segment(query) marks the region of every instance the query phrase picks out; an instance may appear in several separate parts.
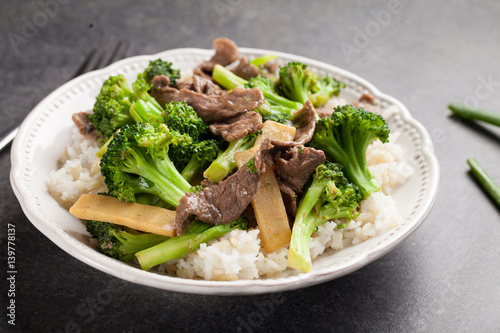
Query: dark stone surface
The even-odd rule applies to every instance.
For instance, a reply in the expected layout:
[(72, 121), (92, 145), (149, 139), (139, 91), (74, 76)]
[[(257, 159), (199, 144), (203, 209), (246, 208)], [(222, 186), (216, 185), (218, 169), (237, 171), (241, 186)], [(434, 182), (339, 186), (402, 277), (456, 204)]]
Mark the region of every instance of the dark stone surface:
[[(0, 1), (0, 115), (0, 132), (21, 120), (45, 96), (72, 76), (95, 40), (104, 33), (127, 38), (135, 42), (130, 55), (147, 54), (178, 47), (210, 48), (212, 38), (225, 35), (243, 46), (284, 51), (331, 63), (366, 78), (382, 91), (401, 100), (432, 135), (442, 171), (440, 190), (434, 208), (423, 225), (397, 248), (381, 259), (345, 277), (313, 287), (281, 294), (250, 297), (219, 297), (178, 294), (121, 281), (83, 264), (61, 250), (31, 225), (23, 213), (10, 187), (9, 176), (10, 163), (9, 150), (0, 153), (1, 268), (2, 272), (0, 331), (49, 332), (79, 331), (136, 332), (226, 331), (315, 332), (500, 332), (500, 268), (499, 264), (500, 212), (469, 176), (466, 158), (473, 156), (500, 182), (499, 128), (458, 121), (450, 117), (446, 107), (449, 102), (477, 101), (480, 106), (499, 112), (500, 108), (500, 3), (496, 1), (370, 1), (330, 2), (217, 0), (213, 1), (65, 1), (46, 0)], [(16, 226), (16, 327), (7, 324), (7, 223)], [(44, 16), (41, 4), (52, 4), (50, 16)], [(349, 56), (341, 51), (347, 44), (357, 49)], [(389, 16), (390, 3), (400, 5)], [(30, 30), (29, 26), (35, 19), (40, 27)], [(371, 37), (362, 39), (360, 32), (366, 30)], [(13, 34), (18, 35), (18, 44), (11, 42)]]

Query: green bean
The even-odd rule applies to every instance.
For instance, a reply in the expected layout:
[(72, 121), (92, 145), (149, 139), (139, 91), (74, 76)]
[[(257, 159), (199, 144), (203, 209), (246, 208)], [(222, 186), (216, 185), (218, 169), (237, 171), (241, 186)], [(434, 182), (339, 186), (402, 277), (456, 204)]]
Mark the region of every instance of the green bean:
[(467, 162), (471, 168), (471, 171), (473, 175), (479, 182), (483, 188), (491, 197), (496, 203), (500, 208), (500, 187), (486, 172), (479, 164), (475, 158), (468, 158)]
[(481, 109), (475, 108), (464, 104), (452, 103), (448, 107), (454, 114), (459, 116), (465, 119), (482, 121), (493, 125), (500, 126), (500, 113), (495, 113)]

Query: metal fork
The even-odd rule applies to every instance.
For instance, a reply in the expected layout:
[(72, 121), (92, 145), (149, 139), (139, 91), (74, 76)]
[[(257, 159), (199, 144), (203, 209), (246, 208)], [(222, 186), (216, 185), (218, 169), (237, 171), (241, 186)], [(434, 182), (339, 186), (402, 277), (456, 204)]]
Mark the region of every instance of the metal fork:
[[(85, 60), (71, 78), (72, 79), (87, 72), (105, 67), (110, 64), (120, 59), (127, 57), (132, 46), (132, 42), (115, 39), (108, 37), (102, 37), (94, 44), (90, 52)], [(0, 135), (0, 151), (9, 145), (17, 135), (19, 129), (19, 125), (17, 125), (13, 128), (11, 128)]]

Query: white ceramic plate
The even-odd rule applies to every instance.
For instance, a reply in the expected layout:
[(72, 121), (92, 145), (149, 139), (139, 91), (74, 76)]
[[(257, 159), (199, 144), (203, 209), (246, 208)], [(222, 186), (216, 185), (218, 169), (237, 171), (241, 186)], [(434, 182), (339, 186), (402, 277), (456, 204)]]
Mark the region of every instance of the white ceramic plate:
[(138, 73), (143, 71), (150, 60), (160, 58), (173, 62), (175, 68), (187, 73), (202, 61), (210, 58), (214, 50), (188, 49), (176, 49), (153, 55), (132, 57), (115, 63), (104, 69), (86, 74), (70, 81), (53, 92), (38, 104), (24, 121), (14, 142), (11, 152), (12, 163), (11, 182), (15, 193), (26, 215), (35, 227), (66, 252), (85, 263), (102, 271), (128, 281), (163, 289), (188, 293), (221, 295), (254, 294), (292, 290), (317, 284), (343, 276), (362, 267), (386, 254), (418, 228), (429, 212), (436, 196), (439, 179), (439, 168), (430, 137), (422, 125), (415, 120), (405, 106), (395, 99), (382, 93), (367, 81), (353, 74), (330, 65), (302, 57), (266, 50), (240, 48), (240, 52), (251, 59), (264, 54), (276, 54), (282, 62), (299, 61), (308, 64), (309, 68), (323, 75), (327, 73), (347, 84), (341, 95), (347, 101), (356, 100), (364, 91), (373, 94), (381, 111), (391, 110), (395, 113), (388, 121), (390, 128), (401, 132), (398, 142), (403, 146), (406, 158), (416, 170), (410, 179), (393, 194), (404, 220), (401, 225), (379, 236), (333, 254), (324, 255), (315, 259), (312, 272), (275, 279), (245, 280), (225, 282), (184, 279), (141, 270), (101, 254), (88, 245), (88, 235), (82, 223), (56, 202), (48, 192), (48, 182), (50, 171), (56, 168), (56, 161), (66, 145), (70, 144), (72, 124), (71, 115), (75, 112), (91, 109), (102, 84), (110, 75), (123, 74), (132, 82)]

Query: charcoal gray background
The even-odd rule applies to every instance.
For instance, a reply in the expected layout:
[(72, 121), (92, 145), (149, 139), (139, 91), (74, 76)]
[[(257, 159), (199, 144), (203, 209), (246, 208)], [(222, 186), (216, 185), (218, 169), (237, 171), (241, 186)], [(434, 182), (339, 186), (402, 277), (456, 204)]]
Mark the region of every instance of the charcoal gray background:
[[(500, 130), (491, 126), (460, 121), (450, 117), (446, 107), (449, 102), (475, 101), (482, 107), (500, 112), (500, 1), (434, 1), (261, 1), (223, 0), (209, 1), (120, 1), (0, 1), (0, 132), (21, 121), (41, 99), (70, 78), (84, 59), (91, 45), (104, 33), (134, 41), (130, 55), (149, 54), (173, 48), (188, 47), (210, 48), (213, 38), (227, 36), (242, 46), (279, 50), (327, 62), (355, 73), (368, 80), (382, 91), (401, 100), (432, 135), (442, 172), (439, 192), (433, 209), (423, 225), (397, 248), (379, 260), (345, 277), (313, 287), (281, 294), (250, 297), (223, 297), (190, 295), (164, 291), (122, 281), (89, 267), (62, 251), (31, 225), (23, 213), (10, 187), (10, 150), (0, 152), (0, 230), (1, 304), (0, 331), (49, 332), (81, 331), (136, 332), (228, 331), (257, 332), (498, 332), (500, 328), (500, 268), (499, 264), (500, 212), (469, 176), (466, 158), (473, 156), (500, 182)], [(6, 240), (8, 223), (15, 224), (17, 232), (16, 326), (7, 325)], [(40, 26), (34, 30), (28, 27), (35, 22)]]

